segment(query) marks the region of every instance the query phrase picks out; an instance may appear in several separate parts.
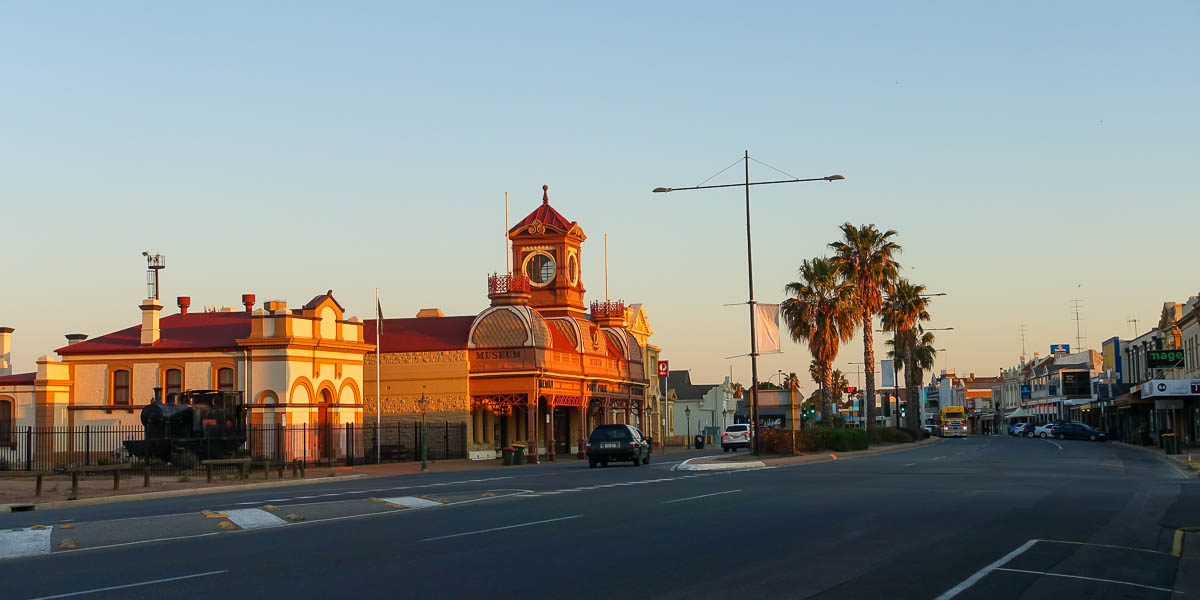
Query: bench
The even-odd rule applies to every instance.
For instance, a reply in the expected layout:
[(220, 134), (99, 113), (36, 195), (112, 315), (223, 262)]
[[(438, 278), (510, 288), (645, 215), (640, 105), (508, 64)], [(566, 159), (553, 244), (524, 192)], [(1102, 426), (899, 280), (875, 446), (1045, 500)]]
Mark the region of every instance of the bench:
[(240, 478), (244, 480), (248, 478), (248, 469), (252, 459), (248, 458), (235, 458), (233, 459), (219, 459), (203, 460), (199, 462), (206, 467), (206, 472), (207, 482), (211, 483), (213, 480), (213, 466), (224, 465), (237, 465), (238, 467)]
[[(120, 471), (132, 468), (132, 463), (120, 463), (118, 464), (72, 467), (67, 470), (71, 473), (72, 481), (72, 496), (78, 496), (78, 485), (80, 473), (93, 472), (111, 472), (113, 475), (113, 490), (119, 490), (120, 482)], [(147, 469), (146, 474), (146, 483), (148, 486), (148, 475), (149, 471)]]
[(17, 478), (36, 477), (35, 492), (35, 496), (40, 496), (43, 488), (43, 479), (44, 473), (40, 471), (0, 471), (0, 477), (9, 478)]

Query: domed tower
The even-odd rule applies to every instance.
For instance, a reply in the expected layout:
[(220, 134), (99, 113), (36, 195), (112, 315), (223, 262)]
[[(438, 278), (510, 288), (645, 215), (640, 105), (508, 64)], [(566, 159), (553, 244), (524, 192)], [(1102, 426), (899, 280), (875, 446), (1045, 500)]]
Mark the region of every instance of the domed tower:
[(583, 317), (586, 313), (581, 275), (581, 243), (588, 239), (576, 222), (569, 221), (548, 204), (548, 186), (543, 185), (543, 204), (509, 230), (508, 236), (511, 241), (514, 270), (528, 277), (530, 289), (529, 306), (548, 316), (568, 316)]

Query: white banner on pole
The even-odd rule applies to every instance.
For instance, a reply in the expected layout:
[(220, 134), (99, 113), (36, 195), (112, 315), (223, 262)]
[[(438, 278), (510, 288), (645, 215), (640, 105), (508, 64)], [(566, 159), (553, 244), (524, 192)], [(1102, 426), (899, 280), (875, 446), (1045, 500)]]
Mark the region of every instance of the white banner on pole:
[(761, 354), (780, 353), (779, 326), (779, 304), (755, 304), (756, 332), (757, 344), (756, 353)]
[(881, 369), (882, 387), (887, 388), (895, 387), (895, 373), (893, 365), (894, 361), (891, 359), (881, 360)]

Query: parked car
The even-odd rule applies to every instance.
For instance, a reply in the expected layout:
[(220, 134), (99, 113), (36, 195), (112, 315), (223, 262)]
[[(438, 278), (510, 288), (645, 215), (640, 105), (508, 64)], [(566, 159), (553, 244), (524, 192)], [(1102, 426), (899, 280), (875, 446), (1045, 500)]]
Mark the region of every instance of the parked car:
[(924, 428), (930, 436), (934, 436), (938, 435), (938, 426), (934, 424), (925, 424)]
[(1036, 425), (1033, 432), (1035, 437), (1046, 438), (1054, 436), (1054, 431), (1058, 426), (1052, 423), (1048, 424)]
[(618, 424), (607, 424), (596, 427), (589, 437), (585, 450), (590, 467), (594, 468), (599, 465), (607, 468), (609, 461), (632, 461), (634, 466), (650, 463), (651, 447), (640, 431), (630, 425)]
[(1009, 428), (1009, 435), (1013, 436), (1017, 436), (1024, 428), (1028, 423), (1023, 422), (1012, 424)]
[(1098, 430), (1086, 425), (1080, 423), (1068, 422), (1061, 426), (1054, 428), (1054, 436), (1061, 440), (1068, 439), (1075, 439), (1097, 441), (1107, 441), (1107, 434), (1103, 431)]
[(751, 443), (750, 427), (749, 424), (735, 424), (727, 426), (721, 436), (721, 445), (724, 451), (727, 452), (741, 448), (749, 448)]
[(1018, 437), (1033, 437), (1035, 425), (1031, 423), (1024, 423), (1018, 428), (1014, 430), (1014, 435)]

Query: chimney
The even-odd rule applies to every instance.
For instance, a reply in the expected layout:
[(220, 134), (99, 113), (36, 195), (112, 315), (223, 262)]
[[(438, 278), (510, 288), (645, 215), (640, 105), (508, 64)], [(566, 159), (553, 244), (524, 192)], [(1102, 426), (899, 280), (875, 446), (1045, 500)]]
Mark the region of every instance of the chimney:
[(9, 327), (0, 327), (0, 375), (12, 375), (11, 354), (11, 335), (15, 329)]
[(177, 304), (180, 310), (180, 315), (186, 315), (189, 307), (190, 307), (191, 300), (189, 296), (178, 296), (177, 299)]
[(423, 308), (425, 309), (420, 309), (416, 316), (418, 318), (437, 318), (445, 316), (444, 312), (439, 308)]
[(150, 298), (143, 301), (140, 307), (142, 313), (141, 336), (140, 341), (142, 345), (153, 345), (160, 339), (159, 319), (159, 314), (162, 308), (161, 302), (156, 299)]
[(245, 308), (247, 313), (253, 312), (253, 307), (256, 298), (254, 294), (242, 294), (242, 302)]
[(87, 339), (88, 335), (79, 333), (72, 333), (65, 335), (69, 345), (78, 343), (83, 341)]
[(974, 371), (969, 373), (968, 381), (973, 381), (975, 377)]
[(275, 314), (282, 310), (286, 311), (286, 301), (282, 300), (273, 300), (264, 302), (263, 308), (269, 313)]

